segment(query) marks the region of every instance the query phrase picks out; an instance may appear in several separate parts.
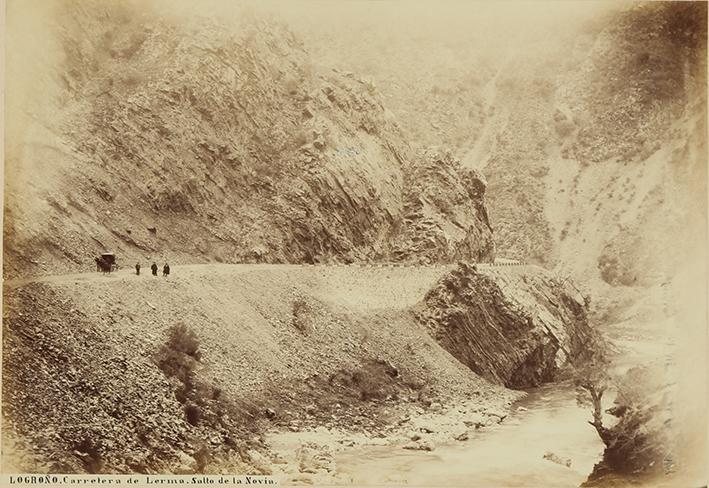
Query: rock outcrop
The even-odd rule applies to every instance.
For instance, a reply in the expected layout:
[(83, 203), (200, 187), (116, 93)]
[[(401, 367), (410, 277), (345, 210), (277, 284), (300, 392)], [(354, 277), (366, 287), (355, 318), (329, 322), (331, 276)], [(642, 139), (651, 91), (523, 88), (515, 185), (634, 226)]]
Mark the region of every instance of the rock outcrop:
[(539, 268), (528, 266), (515, 271), (498, 272), (493, 268), (475, 268), (461, 263), (458, 268), (440, 280), (426, 296), (416, 312), (418, 319), (428, 326), (431, 333), (441, 345), (460, 361), (478, 374), (489, 380), (513, 388), (532, 387), (552, 380), (569, 358), (583, 353), (583, 346), (590, 333), (585, 299), (573, 285)]
[(393, 243), (393, 259), (399, 261), (412, 261), (424, 263), (443, 262), (454, 262), (458, 260), (472, 260), (478, 262), (491, 262), (494, 258), (493, 230), (485, 206), (485, 195), (487, 184), (482, 174), (475, 170), (462, 167), (450, 152), (438, 150), (427, 150), (418, 162), (406, 170), (404, 181), (405, 191), (404, 230)]

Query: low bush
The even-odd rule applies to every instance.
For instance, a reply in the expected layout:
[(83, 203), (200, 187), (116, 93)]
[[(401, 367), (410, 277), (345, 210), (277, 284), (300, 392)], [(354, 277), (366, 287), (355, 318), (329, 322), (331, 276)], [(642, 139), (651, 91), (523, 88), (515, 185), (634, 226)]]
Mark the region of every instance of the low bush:
[[(178, 324), (170, 329), (168, 340), (162, 346), (155, 355), (153, 359), (158, 367), (167, 377), (179, 380), (180, 385), (175, 388), (175, 397), (180, 403), (185, 404), (195, 395), (195, 367), (201, 356), (199, 349), (199, 342), (195, 333), (183, 324)], [(187, 420), (194, 425), (189, 413), (186, 408)]]
[(199, 342), (195, 333), (184, 324), (180, 323), (171, 329), (167, 346), (173, 350), (181, 352), (192, 357), (196, 360), (200, 360)]
[(299, 297), (294, 300), (292, 304), (292, 325), (303, 334), (307, 334), (309, 328), (308, 323), (307, 316), (309, 309), (308, 305), (305, 299)]
[[(191, 329), (183, 324), (178, 324), (170, 329), (167, 340), (153, 356), (153, 361), (164, 374), (173, 381), (175, 398), (182, 405), (181, 409), (186, 423), (197, 428), (199, 432), (212, 431), (221, 432), (225, 437), (224, 445), (218, 448), (214, 448), (214, 452), (228, 452), (238, 447), (240, 437), (249, 436), (260, 428), (256, 420), (258, 412), (263, 410), (261, 406), (240, 400), (235, 401), (229, 398), (221, 389), (199, 378), (196, 373), (196, 368), (202, 356), (198, 337)], [(197, 461), (196, 472), (205, 472), (207, 465), (213, 462), (213, 452), (197, 443), (194, 456)]]
[(363, 401), (378, 399), (384, 399), (390, 396), (395, 399), (402, 386), (400, 374), (397, 368), (392, 365), (387, 361), (379, 360), (372, 360), (367, 362), (355, 370), (351, 371), (342, 370), (332, 375), (328, 380), (331, 386), (338, 385), (345, 388), (349, 395), (357, 397)]
[(183, 384), (183, 388), (178, 388), (176, 395), (179, 401), (183, 402), (193, 385), (195, 364), (200, 358), (199, 343), (195, 334), (183, 324), (178, 324), (171, 329), (167, 340), (154, 357), (154, 361), (160, 369), (167, 377), (176, 378)]
[(184, 409), (186, 418), (189, 423), (194, 426), (198, 425), (202, 417), (201, 409), (197, 405), (193, 404), (187, 404)]

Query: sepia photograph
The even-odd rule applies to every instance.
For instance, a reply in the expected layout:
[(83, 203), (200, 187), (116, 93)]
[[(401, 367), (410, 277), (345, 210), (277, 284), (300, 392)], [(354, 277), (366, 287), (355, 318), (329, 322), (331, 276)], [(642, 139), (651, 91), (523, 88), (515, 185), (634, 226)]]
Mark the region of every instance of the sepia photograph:
[(223, 0), (4, 0), (2, 324), (0, 482), (16, 486), (163, 485), (379, 486), (500, 488), (633, 487), (696, 488), (707, 487), (707, 166), (707, 1)]

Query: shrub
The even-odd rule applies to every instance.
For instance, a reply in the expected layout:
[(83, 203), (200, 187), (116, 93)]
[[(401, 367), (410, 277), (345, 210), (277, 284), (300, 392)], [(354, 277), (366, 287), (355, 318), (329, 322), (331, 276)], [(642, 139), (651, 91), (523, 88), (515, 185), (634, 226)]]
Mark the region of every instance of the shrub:
[(192, 384), (194, 372), (194, 359), (176, 350), (164, 346), (158, 354), (156, 363), (160, 369), (166, 376), (176, 378), (186, 386)]
[(308, 332), (308, 324), (306, 319), (306, 315), (308, 311), (308, 305), (305, 299), (299, 297), (294, 300), (292, 304), (292, 322), (293, 326), (301, 332), (305, 334)]
[(193, 331), (183, 324), (179, 324), (171, 328), (167, 341), (154, 356), (154, 361), (162, 372), (168, 377), (178, 379), (183, 385), (175, 390), (175, 395), (178, 401), (185, 404), (194, 384), (194, 369), (201, 356), (199, 349), (199, 342)]
[(386, 361), (377, 360), (379, 361), (370, 361), (350, 374), (349, 383), (361, 400), (366, 401), (374, 399), (382, 399), (388, 396), (397, 396), (397, 381), (400, 377), (399, 371)]
[[(214, 452), (228, 452), (238, 447), (237, 438), (258, 431), (259, 425), (254, 421), (257, 411), (262, 411), (262, 406), (255, 403), (230, 399), (222, 389), (199, 378), (196, 373), (195, 368), (201, 357), (199, 341), (195, 333), (182, 323), (170, 328), (167, 340), (154, 355), (153, 360), (166, 377), (179, 381), (172, 381), (176, 400), (182, 404), (179, 411), (184, 417), (186, 423), (192, 426), (200, 426), (200, 430), (220, 432), (224, 437), (225, 443)], [(214, 463), (216, 458), (210, 447), (198, 442), (195, 447), (196, 472), (205, 472), (209, 464)]]
[(180, 323), (171, 329), (169, 339), (167, 343), (168, 347), (175, 351), (179, 351), (192, 357), (196, 360), (200, 360), (199, 343), (195, 333), (184, 324)]
[(356, 387), (359, 392), (360, 399), (365, 401), (374, 398), (378, 397), (378, 388), (376, 382), (362, 370), (357, 370), (351, 374), (351, 381), (354, 387)]
[(189, 404), (184, 407), (185, 415), (188, 422), (192, 425), (197, 426), (202, 417), (201, 409), (197, 405), (193, 404)]
[(193, 394), (195, 382), (195, 366), (201, 357), (199, 349), (199, 342), (193, 331), (183, 324), (179, 324), (171, 328), (168, 339), (155, 355), (153, 359), (159, 368), (167, 377), (179, 379), (181, 385), (175, 389), (175, 397), (181, 403), (186, 403)]

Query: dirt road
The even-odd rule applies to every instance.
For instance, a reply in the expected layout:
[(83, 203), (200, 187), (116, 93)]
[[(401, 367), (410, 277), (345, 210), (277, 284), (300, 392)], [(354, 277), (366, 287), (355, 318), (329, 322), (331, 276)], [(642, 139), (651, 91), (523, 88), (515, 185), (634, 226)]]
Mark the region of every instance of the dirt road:
[[(158, 277), (152, 276), (146, 266), (140, 276), (136, 275), (134, 269), (122, 269), (109, 274), (94, 272), (34, 277), (8, 280), (4, 280), (4, 290), (13, 290), (33, 283), (80, 284), (130, 283), (151, 280), (166, 280), (172, 283), (181, 283), (208, 280), (210, 276), (222, 279), (232, 276), (253, 279), (262, 274), (279, 282), (278, 275), (282, 275), (282, 281), (306, 283), (316, 298), (355, 309), (402, 308), (416, 304), (438, 279), (455, 268), (456, 264), (414, 265), (398, 265), (390, 264), (358, 265), (243, 264), (194, 264), (172, 266), (170, 277), (164, 278), (160, 269)], [(495, 264), (476, 264), (481, 272), (490, 273), (498, 276), (511, 275), (530, 270), (536, 266), (503, 261)]]
[[(385, 263), (381, 264), (314, 264), (250, 264), (196, 264), (171, 266), (171, 274), (189, 274), (213, 272), (221, 269), (239, 273), (258, 270), (316, 269), (321, 270), (325, 268), (335, 269), (364, 270), (437, 270), (448, 271), (455, 268), (456, 264), (442, 264), (420, 265), (398, 264)], [(74, 281), (79, 282), (92, 281), (110, 278), (131, 278), (140, 279), (151, 276), (149, 267), (143, 267), (141, 275), (137, 276), (133, 268), (120, 269), (109, 274), (105, 274), (98, 272), (90, 272), (55, 275), (36, 276), (25, 278), (17, 278), (3, 281), (4, 285), (12, 289), (31, 283), (42, 282), (65, 282)], [(476, 263), (477, 267), (486, 269), (493, 268), (513, 268), (522, 270), (529, 269), (530, 265), (509, 260), (500, 260), (495, 263)], [(162, 277), (162, 272), (160, 268), (158, 276)]]

